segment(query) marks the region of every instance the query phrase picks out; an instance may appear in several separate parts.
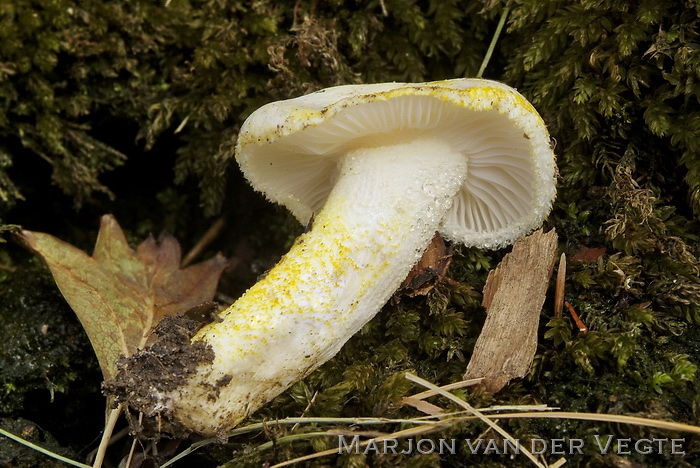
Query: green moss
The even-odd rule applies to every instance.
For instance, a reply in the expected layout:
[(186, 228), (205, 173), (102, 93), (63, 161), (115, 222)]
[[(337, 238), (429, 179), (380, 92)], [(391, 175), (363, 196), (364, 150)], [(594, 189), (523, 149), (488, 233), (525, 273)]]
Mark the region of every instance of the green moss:
[[(0, 345), (0, 414), (3, 428), (29, 440), (65, 455), (75, 456), (76, 452), (91, 441), (103, 424), (104, 400), (100, 393), (101, 374), (93, 351), (79, 322), (62, 297), (45, 267), (35, 260), (26, 261), (14, 263), (15, 272), (0, 280), (0, 328), (4, 337)], [(58, 466), (58, 462), (49, 462), (45, 457), (0, 436), (0, 462), (6, 462), (13, 466)]]
[(76, 380), (82, 385), (88, 383), (78, 377), (83, 373), (100, 378), (93, 358), (89, 356), (91, 349), (83, 331), (72, 312), (58, 292), (50, 276), (37, 261), (35, 266), (7, 279), (0, 284), (0, 294), (3, 304), (0, 314), (4, 338), (0, 344), (0, 378), (2, 386), (0, 393), (0, 414), (14, 414), (23, 408), (30, 392), (43, 392), (43, 399), (53, 400), (55, 394), (68, 392)]
[[(422, 1), (411, 0), (299, 2), (191, 0), (114, 2), (57, 0), (2, 3), (0, 42), (0, 213), (4, 220), (61, 230), (67, 239), (86, 247), (98, 214), (116, 211), (135, 239), (165, 227), (190, 246), (208, 229), (210, 216), (221, 211), (230, 224), (213, 248), (233, 254), (243, 238), (248, 240), (251, 267), (241, 276), (248, 285), (277, 259), (303, 227), (253, 193), (230, 167), (236, 133), (244, 118), (260, 104), (336, 84), (397, 80), (416, 81), (475, 75), (504, 6), (510, 7), (507, 23), (485, 75), (512, 84), (536, 105), (556, 141), (560, 176), (558, 198), (546, 225), (558, 229), (561, 250), (568, 254), (567, 297), (591, 331), (581, 335), (568, 316), (554, 320), (549, 300), (542, 311), (539, 347), (530, 375), (493, 396), (477, 390), (459, 391), (472, 405), (546, 403), (566, 410), (640, 414), (699, 425), (700, 299), (700, 166), (698, 92), (698, 4), (690, 0), (618, 0)], [(289, 416), (412, 416), (417, 412), (399, 405), (402, 397), (420, 390), (401, 376), (408, 370), (441, 385), (461, 379), (485, 317), (479, 301), (486, 276), (505, 254), (458, 247), (449, 275), (463, 286), (439, 285), (429, 296), (394, 300), (328, 363), (253, 416), (252, 420)], [(22, 276), (11, 287), (30, 307), (3, 300), (2, 317), (34, 347), (47, 337), (27, 334), (38, 322), (61, 328), (61, 336), (77, 336), (74, 325), (54, 325), (55, 291), (50, 306), (37, 303), (50, 286), (30, 281), (8, 246), (0, 252), (0, 280), (7, 281), (12, 268)], [(47, 398), (51, 387), (73, 392), (82, 363), (66, 341), (49, 343), (62, 359), (32, 357), (31, 372), (21, 373), (16, 362), (5, 361), (18, 397), (0, 399), (7, 410), (19, 412), (25, 389), (38, 388)], [(313, 426), (271, 428), (261, 435), (238, 437), (228, 446), (208, 454), (228, 466), (253, 466), (334, 447), (331, 439), (315, 438), (256, 453), (251, 447), (288, 434), (321, 429)], [(342, 455), (310, 465), (373, 466), (527, 466), (526, 460), (469, 455), (462, 444), (458, 456)], [(592, 437), (595, 433), (634, 437), (663, 434), (658, 431), (590, 422), (522, 420), (502, 423), (516, 437)], [(692, 440), (682, 461), (664, 454), (631, 459), (652, 466), (698, 462), (698, 441)], [(569, 459), (573, 466), (601, 466), (622, 463), (589, 450), (584, 456)], [(475, 438), (485, 427), (472, 422), (430, 436)], [(221, 291), (233, 297), (246, 287), (228, 277)], [(24, 356), (30, 353), (21, 340), (11, 340)], [(601, 248), (591, 259), (575, 254)], [(62, 192), (45, 189), (50, 178)], [(452, 403), (437, 398), (436, 404), (455, 409)], [(73, 201), (84, 204), (78, 215), (72, 209)]]
[(97, 195), (113, 196), (101, 175), (123, 164), (129, 155), (119, 148), (129, 148), (112, 135), (96, 136), (93, 123), (107, 115), (136, 122), (147, 149), (163, 134), (178, 134), (177, 158), (172, 168), (177, 185), (194, 177), (199, 187), (202, 205), (208, 214), (216, 213), (221, 206), (236, 130), (246, 115), (264, 102), (327, 86), (367, 80), (422, 80), (431, 74), (447, 77), (475, 70), (480, 56), (480, 38), (484, 32), (483, 20), (468, 35), (460, 30), (468, 14), (477, 11), (476, 3), (466, 9), (452, 2), (432, 2), (427, 10), (408, 0), (397, 1), (389, 7), (397, 13), (383, 19), (376, 5), (337, 10), (338, 5), (301, 4), (297, 11), (268, 1), (223, 3), (211, 0), (174, 0), (166, 5), (143, 1), (115, 4), (94, 1), (56, 0), (52, 2), (7, 2), (2, 6), (0, 94), (5, 104), (0, 110), (0, 129), (5, 143), (0, 149), (0, 198), (9, 204), (19, 200), (28, 187), (14, 184), (7, 170), (15, 159), (26, 155), (51, 164), (53, 181), (79, 205)]
[[(16, 468), (59, 468), (65, 465), (34, 450), (4, 437), (0, 437), (0, 462), (5, 466)], [(69, 449), (60, 446), (54, 437), (36, 424), (24, 419), (0, 418), (0, 427), (9, 432), (62, 456), (75, 459), (77, 454)]]

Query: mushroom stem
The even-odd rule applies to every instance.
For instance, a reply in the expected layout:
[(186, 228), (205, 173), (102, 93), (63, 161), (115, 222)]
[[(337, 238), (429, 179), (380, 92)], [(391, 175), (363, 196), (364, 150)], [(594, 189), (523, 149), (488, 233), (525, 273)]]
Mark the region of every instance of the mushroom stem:
[(426, 248), (449, 208), (466, 174), (466, 158), (439, 141), (418, 139), (409, 143), (356, 149), (348, 152), (339, 164), (337, 181), (323, 208), (315, 219), (312, 230), (299, 237), (291, 249), (267, 275), (220, 315), (220, 321), (208, 324), (192, 338), (209, 344), (214, 353), (213, 362), (200, 365), (182, 386), (165, 394), (153, 391), (154, 398), (159, 398), (166, 417), (190, 430), (209, 435), (223, 433), (335, 355), (347, 340), (371, 319), (389, 299)]

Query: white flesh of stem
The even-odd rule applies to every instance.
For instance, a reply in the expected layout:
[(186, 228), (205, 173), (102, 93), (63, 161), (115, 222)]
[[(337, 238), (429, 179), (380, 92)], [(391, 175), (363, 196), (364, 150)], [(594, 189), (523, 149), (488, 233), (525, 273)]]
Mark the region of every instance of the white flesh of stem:
[[(335, 355), (347, 340), (371, 319), (389, 299), (429, 244), (467, 173), (467, 160), (447, 145), (435, 140), (416, 140), (409, 143), (358, 149), (349, 152), (341, 160), (338, 179), (325, 205), (314, 221), (312, 230), (299, 237), (292, 248), (270, 272), (220, 315), (222, 321), (208, 324), (192, 339), (206, 341), (215, 350), (214, 362), (209, 366), (201, 365), (185, 386), (160, 398), (174, 420), (193, 430), (206, 434), (222, 433)], [(227, 385), (220, 384), (226, 376), (232, 376)]]

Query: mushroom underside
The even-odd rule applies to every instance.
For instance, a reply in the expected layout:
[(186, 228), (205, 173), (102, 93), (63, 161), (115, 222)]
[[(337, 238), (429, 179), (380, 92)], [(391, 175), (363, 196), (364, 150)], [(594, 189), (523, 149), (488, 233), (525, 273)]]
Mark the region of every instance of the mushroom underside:
[(280, 136), (269, 148), (265, 145), (249, 149), (247, 173), (255, 174), (253, 183), (274, 201), (287, 205), (302, 223), (307, 223), (312, 213), (318, 213), (326, 202), (338, 173), (338, 158), (358, 147), (379, 146), (417, 139), (434, 139), (447, 142), (454, 151), (464, 155), (469, 164), (469, 177), (461, 187), (453, 206), (443, 222), (445, 234), (453, 240), (469, 244), (469, 233), (475, 239), (484, 239), (479, 233), (516, 232), (528, 231), (522, 227), (541, 214), (534, 211), (534, 198), (551, 198), (551, 194), (538, 193), (543, 181), (551, 178), (551, 168), (540, 167), (531, 150), (536, 138), (542, 138), (541, 132), (530, 131), (531, 135), (514, 123), (513, 117), (496, 109), (485, 110), (468, 108), (430, 96), (402, 96), (382, 101), (342, 108), (332, 117), (293, 133)]

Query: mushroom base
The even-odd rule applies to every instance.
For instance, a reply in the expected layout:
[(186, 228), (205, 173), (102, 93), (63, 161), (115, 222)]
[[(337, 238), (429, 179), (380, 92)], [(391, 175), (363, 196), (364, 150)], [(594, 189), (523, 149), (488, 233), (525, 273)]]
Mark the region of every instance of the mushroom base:
[[(203, 362), (179, 384), (166, 390), (157, 382), (141, 382), (141, 388), (152, 388), (148, 402), (128, 400), (137, 409), (155, 413), (195, 433), (222, 436), (250, 414), (335, 355), (347, 340), (372, 318), (388, 300), (425, 250), (447, 211), (467, 172), (466, 160), (445, 144), (435, 140), (415, 140), (410, 143), (357, 149), (347, 153), (339, 166), (336, 184), (309, 232), (299, 237), (292, 248), (270, 272), (220, 315), (221, 320), (204, 326), (192, 339), (193, 346), (204, 343), (213, 353), (212, 362)], [(149, 375), (149, 379), (169, 378)]]

